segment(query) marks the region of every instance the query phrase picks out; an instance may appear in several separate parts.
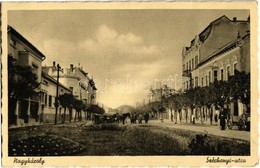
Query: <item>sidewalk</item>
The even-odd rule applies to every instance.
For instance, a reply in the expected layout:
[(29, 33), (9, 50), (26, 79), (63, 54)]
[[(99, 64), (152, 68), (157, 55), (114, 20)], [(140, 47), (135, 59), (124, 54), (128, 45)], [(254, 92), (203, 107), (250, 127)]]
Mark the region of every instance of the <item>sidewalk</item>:
[(218, 125), (214, 122), (213, 121), (213, 125), (210, 125), (209, 121), (205, 122), (204, 122), (203, 126), (200, 122), (198, 122), (195, 124), (190, 123), (186, 123), (186, 121), (176, 123), (169, 120), (164, 120), (164, 122), (162, 122), (159, 120), (150, 120), (149, 123), (149, 125), (161, 126), (163, 127), (180, 129), (192, 131), (209, 134), (223, 137), (237, 139), (243, 140), (250, 141), (250, 132), (246, 131), (242, 131), (238, 130), (237, 126), (233, 126), (233, 129), (231, 130), (227, 129), (223, 131), (224, 130), (220, 130)]

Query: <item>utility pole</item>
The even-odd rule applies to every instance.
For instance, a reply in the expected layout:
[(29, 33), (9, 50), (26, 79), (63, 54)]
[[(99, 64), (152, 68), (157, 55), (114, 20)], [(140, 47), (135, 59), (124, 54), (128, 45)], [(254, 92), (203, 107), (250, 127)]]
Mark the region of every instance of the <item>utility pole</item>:
[(58, 100), (59, 94), (59, 72), (61, 69), (61, 68), (58, 63), (57, 68), (57, 76), (56, 91), (55, 106), (55, 124), (57, 124), (57, 117), (59, 104)]

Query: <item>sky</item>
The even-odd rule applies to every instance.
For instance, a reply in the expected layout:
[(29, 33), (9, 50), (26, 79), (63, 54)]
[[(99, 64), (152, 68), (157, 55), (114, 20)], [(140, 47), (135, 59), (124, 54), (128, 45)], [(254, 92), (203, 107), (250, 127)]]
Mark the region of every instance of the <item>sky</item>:
[(182, 64), (182, 48), (190, 45), (190, 41), (198, 34), (202, 31), (214, 20), (224, 15), (231, 19), (236, 16), (238, 20), (246, 20), (249, 15), (249, 10), (179, 10), (174, 9), (170, 10), (38, 10), (8, 11), (8, 24), (14, 28), (28, 40), (46, 56), (46, 60), (43, 61), (42, 65), (52, 65), (53, 61), (60, 64), (62, 68), (67, 68), (72, 64), (77, 67), (80, 64), (89, 75), (95, 81), (97, 89), (97, 101), (108, 107), (115, 108), (123, 104), (134, 105), (138, 102), (148, 101), (149, 87), (153, 88), (158, 87), (158, 83), (162, 83), (166, 84), (170, 87), (177, 89), (181, 88)]

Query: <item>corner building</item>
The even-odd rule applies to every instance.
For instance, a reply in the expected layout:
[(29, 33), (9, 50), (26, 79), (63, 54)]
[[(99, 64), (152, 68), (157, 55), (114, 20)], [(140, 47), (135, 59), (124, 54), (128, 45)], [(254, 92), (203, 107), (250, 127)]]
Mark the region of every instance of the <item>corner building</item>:
[[(238, 20), (235, 16), (232, 21), (224, 15), (209, 24), (200, 34), (196, 35), (194, 39), (192, 39), (189, 47), (184, 47), (182, 53), (182, 63), (183, 77), (182, 90), (184, 91), (191, 88), (201, 86), (199, 87), (207, 86), (217, 80), (228, 80), (229, 75), (234, 75), (234, 70), (245, 71), (246, 73), (250, 73), (250, 15), (247, 20)], [(243, 111), (243, 106), (241, 102), (237, 102), (230, 105), (231, 113), (237, 116), (241, 115)]]

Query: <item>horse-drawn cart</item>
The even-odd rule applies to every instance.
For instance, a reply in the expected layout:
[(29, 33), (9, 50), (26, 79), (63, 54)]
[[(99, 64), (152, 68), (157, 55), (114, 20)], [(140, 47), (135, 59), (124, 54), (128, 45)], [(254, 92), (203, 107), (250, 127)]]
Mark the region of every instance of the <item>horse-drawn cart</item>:
[(238, 126), (238, 129), (241, 130), (250, 130), (250, 118), (249, 114), (243, 114), (240, 116), (230, 116), (230, 118), (228, 118), (227, 123), (227, 127), (230, 129), (232, 129), (234, 125)]
[(109, 123), (114, 123), (116, 121), (116, 117), (115, 115), (105, 114), (94, 114), (92, 119), (92, 123), (94, 124)]

